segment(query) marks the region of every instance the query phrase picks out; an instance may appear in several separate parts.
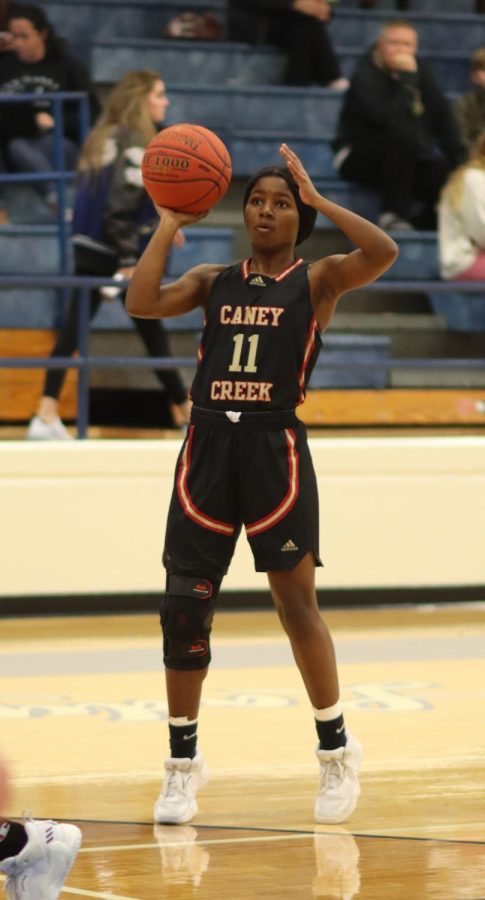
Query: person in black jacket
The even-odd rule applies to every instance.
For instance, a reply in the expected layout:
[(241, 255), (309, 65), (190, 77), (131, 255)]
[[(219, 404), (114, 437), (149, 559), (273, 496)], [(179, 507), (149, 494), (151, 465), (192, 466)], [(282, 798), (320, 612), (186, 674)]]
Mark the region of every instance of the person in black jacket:
[[(25, 4), (11, 7), (8, 16), (8, 27), (12, 37), (12, 52), (2, 54), (0, 61), (0, 93), (9, 94), (58, 92), (63, 91), (86, 91), (90, 97), (91, 117), (95, 117), (99, 108), (87, 69), (83, 63), (67, 52), (63, 40), (59, 38), (44, 11), (40, 7)], [(47, 172), (53, 169), (54, 121), (50, 102), (40, 100), (34, 104), (19, 103), (0, 106), (0, 143), (5, 167), (10, 171), (31, 172)], [(74, 168), (80, 144), (78, 105), (75, 101), (64, 104), (64, 148), (66, 169)], [(36, 182), (36, 189), (54, 209), (57, 198), (53, 182)]]
[(340, 67), (325, 26), (331, 15), (331, 3), (326, 0), (228, 0), (229, 22), (229, 36), (231, 40), (253, 43), (264, 42), (280, 47), (286, 52), (286, 63), (283, 81), (287, 85), (304, 86), (315, 84), (339, 90), (346, 90), (349, 81), (341, 76)]
[(334, 147), (336, 151), (335, 165), (343, 179), (377, 187), (381, 195), (381, 213), (379, 224), (384, 228), (436, 227), (435, 208), (440, 191), (450, 171), (462, 162), (464, 154), (463, 145), (450, 103), (438, 85), (428, 65), (417, 57), (418, 38), (415, 28), (407, 22), (396, 20), (384, 25), (376, 44), (366, 53), (358, 65), (343, 103)]

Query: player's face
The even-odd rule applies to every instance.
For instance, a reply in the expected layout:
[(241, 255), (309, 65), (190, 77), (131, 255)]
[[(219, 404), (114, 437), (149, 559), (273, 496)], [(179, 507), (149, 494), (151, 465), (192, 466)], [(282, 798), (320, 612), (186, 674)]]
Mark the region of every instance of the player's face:
[(165, 85), (162, 80), (157, 80), (154, 84), (147, 98), (148, 102), (149, 111), (152, 121), (156, 124), (160, 124), (164, 121), (169, 103), (168, 97), (166, 96)]
[(9, 29), (12, 35), (12, 40), (13, 48), (21, 62), (34, 62), (39, 61), (45, 57), (45, 45), (47, 37), (47, 30), (38, 31), (30, 20), (18, 18), (20, 19), (11, 19), (9, 23)]
[(274, 176), (265, 176), (258, 180), (251, 191), (244, 212), (245, 223), (250, 239), (254, 245), (272, 246), (284, 244), (294, 245), (299, 227), (299, 215), (295, 200), (284, 179)]

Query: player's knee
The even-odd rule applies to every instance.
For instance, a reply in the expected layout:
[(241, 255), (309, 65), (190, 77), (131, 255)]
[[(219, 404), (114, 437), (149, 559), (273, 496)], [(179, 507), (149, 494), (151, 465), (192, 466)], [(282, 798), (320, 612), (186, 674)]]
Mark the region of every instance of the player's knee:
[(212, 622), (216, 605), (220, 582), (192, 575), (180, 575), (168, 573), (166, 591), (161, 603), (160, 618), (164, 640), (164, 663), (167, 668), (186, 670), (197, 670), (206, 668), (211, 660), (210, 637)]

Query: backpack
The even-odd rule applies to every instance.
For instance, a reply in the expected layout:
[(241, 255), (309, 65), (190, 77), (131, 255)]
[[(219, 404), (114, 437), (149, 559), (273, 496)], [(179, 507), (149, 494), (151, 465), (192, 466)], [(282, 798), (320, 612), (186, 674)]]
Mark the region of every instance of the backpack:
[(80, 173), (77, 180), (72, 223), (72, 244), (75, 269), (80, 270), (85, 274), (102, 277), (113, 275), (118, 266), (118, 257), (114, 250), (101, 241), (103, 211), (105, 207), (114, 170), (113, 165), (108, 165), (96, 172), (90, 170)]

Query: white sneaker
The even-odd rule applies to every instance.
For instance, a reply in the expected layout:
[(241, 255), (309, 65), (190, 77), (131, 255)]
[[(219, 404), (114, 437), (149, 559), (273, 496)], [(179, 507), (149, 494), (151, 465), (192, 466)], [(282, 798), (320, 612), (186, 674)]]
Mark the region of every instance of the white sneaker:
[(60, 440), (71, 441), (73, 439), (63, 424), (60, 418), (57, 418), (51, 422), (46, 422), (37, 415), (32, 418), (27, 431), (27, 440)]
[(154, 807), (154, 818), (156, 823), (165, 824), (182, 824), (188, 822), (194, 817), (198, 810), (195, 793), (209, 781), (209, 771), (201, 754), (197, 753), (194, 759), (186, 758), (169, 758), (165, 760), (165, 775), (163, 787), (159, 797)]
[(29, 820), (24, 823), (29, 841), (17, 856), (8, 858), (0, 862), (0, 870), (9, 876), (5, 886), (7, 900), (56, 900), (60, 895), (63, 883), (73, 864), (81, 844), (82, 836), (80, 829), (75, 826), (48, 821)]
[(348, 733), (346, 746), (331, 751), (317, 748), (316, 752), (320, 765), (320, 781), (315, 802), (315, 818), (318, 823), (337, 824), (346, 820), (355, 810), (360, 792), (360, 787), (358, 776), (363, 756), (363, 748), (357, 739)]

